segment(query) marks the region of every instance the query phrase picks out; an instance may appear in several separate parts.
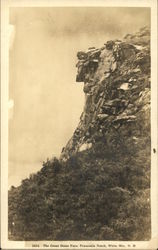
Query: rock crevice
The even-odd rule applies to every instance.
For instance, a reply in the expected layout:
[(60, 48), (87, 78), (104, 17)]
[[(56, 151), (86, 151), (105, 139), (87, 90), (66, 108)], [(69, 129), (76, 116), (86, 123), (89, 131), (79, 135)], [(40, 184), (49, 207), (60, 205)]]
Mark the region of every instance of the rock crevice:
[(77, 65), (77, 82), (84, 82), (85, 106), (78, 125), (72, 137), (62, 151), (60, 159), (54, 158), (43, 163), (41, 170), (24, 180), (18, 188), (12, 187), (8, 195), (8, 227), (10, 240), (26, 241), (45, 240), (65, 241), (69, 240), (78, 241), (109, 241), (146, 241), (151, 239), (151, 217), (150, 194), (150, 156), (151, 152), (150, 139), (150, 36), (148, 28), (144, 28), (134, 35), (127, 35), (123, 41), (108, 41), (101, 49), (90, 48), (85, 52), (80, 51), (77, 55), (79, 61)]
[[(107, 144), (110, 128), (110, 135), (115, 137), (116, 129), (118, 134), (128, 134), (122, 138), (125, 140), (135, 140), (131, 138), (136, 137), (140, 134), (140, 140), (146, 133), (150, 134), (150, 33), (148, 27), (144, 27), (140, 31), (133, 35), (126, 35), (123, 41), (117, 40), (111, 41), (107, 41), (104, 46), (98, 49), (93, 47), (88, 49), (86, 52), (79, 51), (77, 54), (78, 59), (77, 68), (77, 73), (76, 82), (84, 82), (85, 103), (83, 112), (80, 118), (80, 122), (72, 137), (63, 150), (61, 155), (61, 159), (65, 160), (75, 153), (79, 151), (83, 144), (95, 144), (95, 139), (99, 134), (103, 139), (104, 137)], [(144, 122), (144, 126), (140, 129), (140, 123)]]

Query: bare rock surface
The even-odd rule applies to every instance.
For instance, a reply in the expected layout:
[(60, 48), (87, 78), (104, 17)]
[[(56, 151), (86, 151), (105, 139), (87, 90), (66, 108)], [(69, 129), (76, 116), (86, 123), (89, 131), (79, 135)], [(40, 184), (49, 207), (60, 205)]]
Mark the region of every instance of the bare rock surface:
[(123, 41), (117, 40), (106, 42), (102, 48), (91, 47), (86, 51), (78, 51), (78, 56), (76, 84), (84, 81), (85, 104), (76, 130), (61, 153), (60, 159), (55, 158), (44, 162), (39, 172), (22, 181), (21, 185), (17, 188), (13, 187), (9, 190), (8, 210), (9, 214), (8, 224), (10, 240), (41, 240), (48, 240), (65, 241), (69, 240), (98, 241), (146, 241), (151, 239), (150, 176), (151, 155), (150, 134), (150, 38), (149, 29), (145, 27), (135, 34), (127, 34)]
[[(102, 137), (108, 142), (108, 138), (109, 130), (110, 128), (110, 136), (115, 137), (116, 130), (115, 127), (117, 124), (117, 133), (123, 134), (125, 129), (127, 135), (121, 138), (124, 140), (131, 140), (134, 144), (133, 136), (136, 136), (140, 131), (140, 140), (147, 132), (150, 132), (150, 126), (149, 122), (150, 118), (150, 38), (149, 28), (145, 27), (138, 32), (132, 35), (130, 34), (126, 35), (123, 41), (107, 41), (102, 48), (97, 49), (93, 47), (86, 52), (78, 52), (77, 56), (78, 58), (77, 68), (78, 70), (76, 80), (78, 82), (84, 82), (85, 104), (81, 120), (74, 134), (62, 152), (61, 158), (66, 160), (68, 158), (79, 150), (82, 144), (87, 143), (87, 140), (94, 144), (97, 133), (101, 133)], [(148, 123), (144, 122), (148, 120)]]

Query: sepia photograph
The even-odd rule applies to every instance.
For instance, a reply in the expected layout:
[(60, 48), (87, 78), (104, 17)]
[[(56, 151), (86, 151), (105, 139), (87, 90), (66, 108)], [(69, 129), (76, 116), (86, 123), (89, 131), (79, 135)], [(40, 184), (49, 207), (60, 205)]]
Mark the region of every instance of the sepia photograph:
[[(25, 242), (25, 247), (33, 248), (72, 249), (138, 249), (136, 242), (149, 242), (157, 237), (153, 233), (158, 229), (153, 229), (153, 222), (157, 217), (152, 217), (152, 205), (158, 200), (152, 195), (157, 183), (153, 185), (154, 172), (157, 156), (157, 132), (154, 125), (157, 115), (157, 109), (153, 112), (153, 89), (156, 84), (156, 75), (152, 68), (152, 36), (153, 32), (151, 6), (123, 6), (115, 5), (107, 6), (71, 5), (33, 6), (11, 6), (8, 10), (7, 38), (8, 42), (8, 86), (7, 90), (8, 100), (7, 165), (2, 167), (7, 168), (7, 181), (5, 187), (7, 191), (7, 217), (5, 221), (7, 232), (5, 236), (10, 243)], [(154, 249), (148, 244), (143, 249)], [(119, 245), (113, 242), (126, 242)]]

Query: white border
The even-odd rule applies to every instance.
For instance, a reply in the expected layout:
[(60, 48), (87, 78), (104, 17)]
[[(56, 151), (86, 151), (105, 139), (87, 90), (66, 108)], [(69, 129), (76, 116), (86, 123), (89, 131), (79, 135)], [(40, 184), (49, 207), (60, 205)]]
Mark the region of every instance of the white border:
[[(1, 134), (1, 197), (1, 245), (2, 249), (20, 249), (31, 248), (32, 243), (30, 242), (8, 241), (8, 225), (7, 227), (8, 210), (7, 206), (8, 194), (8, 154), (8, 85), (9, 79), (8, 74), (9, 51), (8, 34), (7, 30), (9, 17), (9, 7), (40, 7), (75, 6), (86, 7), (84, 6), (95, 7), (101, 6), (108, 7), (151, 7), (151, 80), (152, 84), (151, 99), (151, 126), (152, 133), (151, 146), (152, 165), (151, 170), (151, 195), (152, 217), (152, 240), (150, 241), (129, 242), (123, 241), (124, 242), (116, 241), (99, 241), (100, 244), (106, 243), (106, 245), (111, 244), (117, 245), (117, 248), (113, 247), (109, 247), (105, 249), (134, 249), (126, 246), (131, 243), (136, 245), (135, 249), (156, 249), (158, 246), (158, 183), (157, 156), (158, 155), (153, 153), (153, 148), (155, 148), (157, 153), (157, 130), (158, 126), (157, 121), (157, 52), (157, 0), (100, 0), (90, 0), (92, 1), (84, 0), (36, 0), (2, 0), (1, 25), (1, 38), (2, 36), (1, 45), (1, 58), (2, 62), (1, 67)], [(50, 245), (54, 241), (48, 242), (35, 242), (40, 244), (40, 249), (44, 249), (43, 243)], [(89, 244), (97, 243), (93, 241), (90, 241)], [(84, 243), (86, 242), (79, 241), (79, 243)], [(125, 247), (120, 246), (124, 243)], [(70, 241), (72, 244), (76, 241)], [(68, 249), (76, 249), (74, 248), (65, 248)], [(57, 244), (62, 242), (54, 242)], [(39, 249), (35, 247), (32, 249)], [(84, 249), (80, 247), (78, 249)]]

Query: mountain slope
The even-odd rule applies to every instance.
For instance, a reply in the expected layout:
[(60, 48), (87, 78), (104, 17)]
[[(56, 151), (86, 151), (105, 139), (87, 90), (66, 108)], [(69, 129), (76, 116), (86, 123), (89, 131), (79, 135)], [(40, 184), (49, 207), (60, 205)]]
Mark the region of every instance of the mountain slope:
[(148, 27), (144, 27), (137, 33), (133, 35), (127, 34), (123, 40), (107, 41), (101, 49), (90, 48), (85, 52), (79, 51), (77, 55), (79, 60), (77, 64), (78, 71), (76, 79), (77, 82), (84, 82), (85, 106), (80, 118), (80, 122), (72, 137), (62, 151), (60, 158), (44, 162), (41, 171), (27, 179), (23, 180), (21, 186), (16, 188), (12, 187), (9, 193), (9, 238), (13, 240), (148, 240), (150, 236), (150, 35)]

